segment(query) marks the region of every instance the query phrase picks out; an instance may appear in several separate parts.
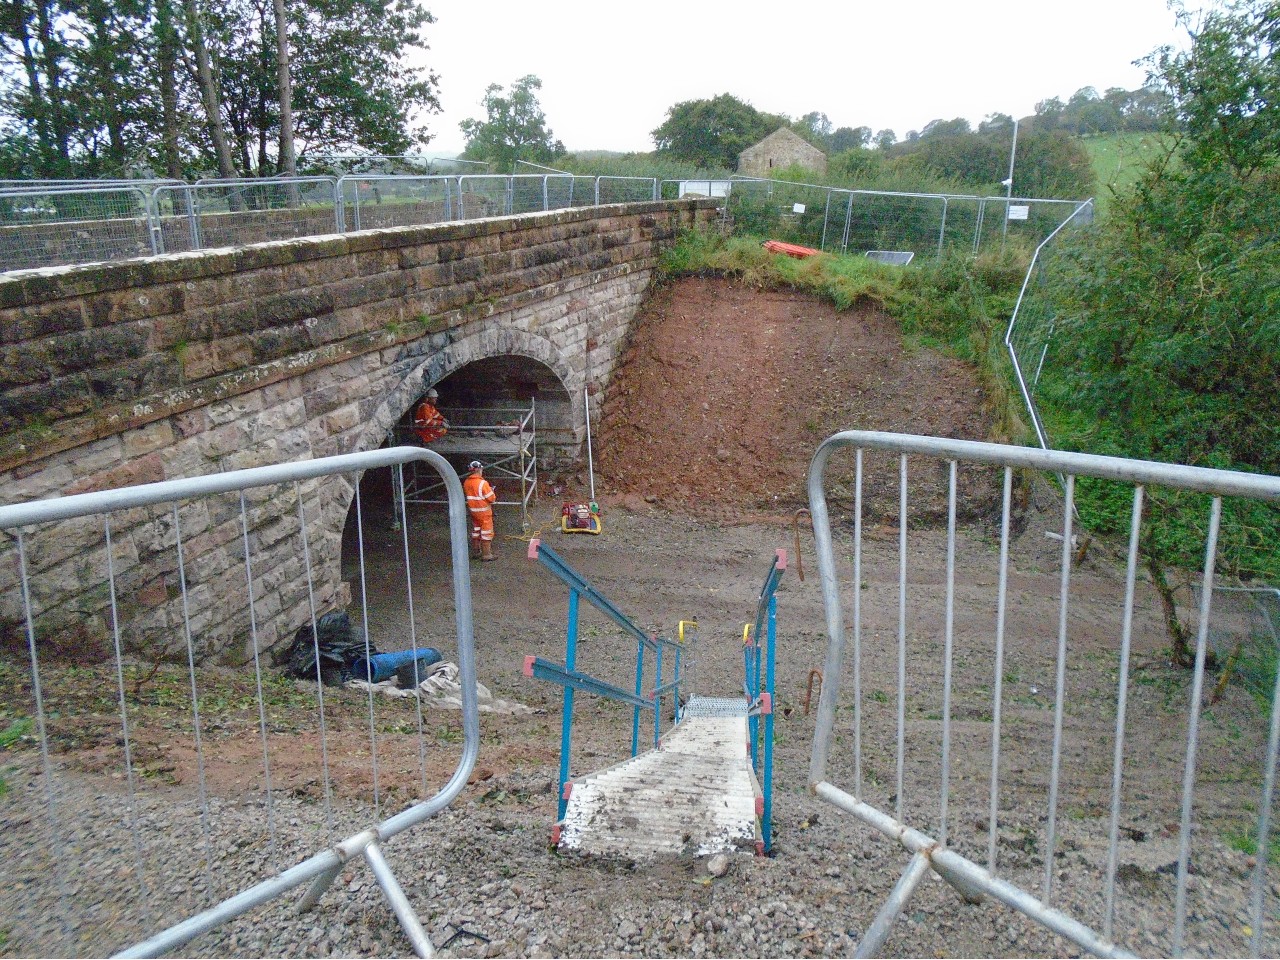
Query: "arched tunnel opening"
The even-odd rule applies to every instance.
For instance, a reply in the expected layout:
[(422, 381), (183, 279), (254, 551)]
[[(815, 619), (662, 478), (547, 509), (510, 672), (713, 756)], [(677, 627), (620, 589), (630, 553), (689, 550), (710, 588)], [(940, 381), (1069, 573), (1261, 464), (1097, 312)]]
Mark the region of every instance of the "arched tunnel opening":
[[(500, 499), (493, 512), (497, 550), (509, 552), (546, 508), (538, 505), (558, 476), (578, 463), (585, 431), (581, 409), (552, 368), (528, 356), (506, 355), (476, 360), (430, 385), (415, 374), (415, 396), (380, 446), (423, 445), (440, 453), (463, 478), (471, 461), (480, 460)], [(452, 618), (449, 533), (445, 491), (436, 470), (429, 464), (365, 471), (345, 519), (342, 548), (342, 578), (350, 586), (352, 621), (368, 621), (372, 641), (383, 650), (405, 649), (413, 642), (423, 646), (422, 636), (410, 637), (410, 626), (405, 620), (405, 593), (410, 587), (420, 614), (425, 614), (430, 646), (437, 640), (451, 646)], [(413, 419), (430, 386), (438, 392), (437, 407), (450, 425), (446, 436), (426, 444), (415, 432)], [(434, 623), (436, 607), (446, 613), (448, 622)], [(400, 485), (405, 489), (403, 513), (398, 505)]]

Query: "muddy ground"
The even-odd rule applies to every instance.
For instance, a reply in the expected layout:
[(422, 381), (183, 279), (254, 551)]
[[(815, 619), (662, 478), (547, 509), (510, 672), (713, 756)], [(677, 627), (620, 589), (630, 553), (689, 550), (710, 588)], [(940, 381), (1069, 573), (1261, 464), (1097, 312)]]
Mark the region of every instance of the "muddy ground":
[[(808, 794), (808, 760), (815, 719), (804, 705), (812, 671), (823, 668), (826, 636), (810, 531), (791, 527), (812, 449), (831, 431), (856, 427), (985, 439), (982, 389), (965, 365), (903, 342), (891, 320), (871, 310), (841, 314), (807, 297), (689, 279), (655, 293), (608, 395), (596, 458), (603, 536), (559, 534), (557, 501), (539, 501), (526, 531), (514, 509), (498, 514), (498, 562), (471, 566), (479, 679), (496, 695), (532, 707), (531, 715), (483, 714), (480, 759), (465, 793), (441, 819), (387, 844), (388, 856), (435, 943), (465, 955), (848, 955), (907, 864), (905, 852)], [(312, 689), (267, 677), (272, 803), (267, 806), (253, 675), (211, 672), (204, 780), (213, 804), (192, 801), (200, 774), (185, 734), (184, 672), (131, 667), (144, 851), (161, 916), (133, 889), (134, 831), (103, 815), (125, 797), (110, 664), (96, 673), (49, 665), (56, 765), (68, 769), (58, 807), (81, 866), (50, 900), (38, 755), (28, 741), (3, 755), (11, 791), (0, 799), (0, 852), (21, 897), (0, 900), (0, 955), (91, 954), (117, 948), (191, 912), (206, 884), (225, 895), (443, 784), (458, 755), (459, 715), (346, 690), (327, 690), (324, 741)], [(776, 548), (786, 548), (790, 563), (779, 594), (774, 855), (736, 858), (727, 876), (713, 880), (701, 862), (617, 863), (558, 856), (546, 845), (555, 810), (561, 691), (521, 675), (526, 655), (563, 660), (568, 589), (526, 556), (530, 538), (541, 537), (643, 627), (670, 635), (680, 620), (699, 621), (694, 693), (730, 697), (741, 689), (741, 634)], [(1050, 485), (1027, 483), (1018, 504), (1003, 671), (998, 870), (1038, 896), (1050, 879), (1054, 904), (1102, 929), (1123, 572), (1107, 545), (1097, 545), (1073, 574), (1055, 859), (1045, 868), (1060, 574), (1060, 507)], [(874, 462), (868, 480), (861, 609), (863, 730), (855, 737), (850, 665), (844, 679), (829, 779), (877, 806), (936, 835), (940, 810), (946, 560), (944, 470), (912, 461), (903, 797), (897, 797), (897, 465)], [(1170, 951), (1188, 676), (1170, 663), (1155, 594), (1138, 584), (1115, 937), (1147, 956)], [(985, 865), (993, 712), (997, 489), (988, 471), (963, 470), (957, 560), (948, 828), (951, 846)], [(1256, 704), (1231, 687), (1203, 721), (1187, 948), (1194, 953), (1246, 953), (1249, 858), (1237, 840), (1251, 822), (1262, 731)], [(351, 611), (384, 650), (424, 644), (452, 652), (451, 586), (443, 514), (428, 507), (412, 511), (407, 526), (414, 612), (410, 634), (402, 533), (369, 484), (364, 571), (353, 553), (343, 568), (358, 596)], [(317, 916), (274, 906), (190, 944), (196, 955), (384, 955), (408, 948), (366, 871), (351, 868)], [(886, 946), (890, 955), (1068, 955), (1079, 950), (995, 902), (966, 905), (943, 883), (927, 881)], [(627, 756), (630, 710), (580, 695), (570, 769), (577, 776)], [(606, 618), (584, 609), (578, 667), (629, 687), (635, 651)], [(849, 602), (850, 463), (835, 463), (836, 535)], [(69, 933), (53, 906), (61, 896), (99, 925)], [(583, 494), (586, 473), (543, 479)], [(23, 674), (6, 667), (5, 685), (20, 699)], [(327, 753), (333, 776), (319, 773), (317, 750)]]

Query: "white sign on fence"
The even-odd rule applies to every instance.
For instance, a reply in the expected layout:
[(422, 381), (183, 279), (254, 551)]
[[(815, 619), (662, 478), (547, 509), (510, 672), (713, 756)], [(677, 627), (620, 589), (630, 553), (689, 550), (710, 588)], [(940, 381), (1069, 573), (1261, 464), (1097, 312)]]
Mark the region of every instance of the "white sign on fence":
[(1029, 205), (1012, 205), (1008, 207), (1008, 220), (1016, 220), (1027, 221), (1029, 214)]

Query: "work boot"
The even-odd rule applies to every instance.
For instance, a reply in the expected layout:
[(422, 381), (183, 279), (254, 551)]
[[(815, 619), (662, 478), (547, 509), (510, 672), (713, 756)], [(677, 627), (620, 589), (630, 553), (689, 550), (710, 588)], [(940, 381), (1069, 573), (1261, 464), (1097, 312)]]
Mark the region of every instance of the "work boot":
[(472, 560), (478, 560), (482, 558), (482, 542), (477, 538), (471, 540), (470, 547), (470, 556)]
[(492, 561), (497, 559), (492, 550), (492, 545), (491, 541), (485, 541), (481, 540), (481, 559), (484, 561)]

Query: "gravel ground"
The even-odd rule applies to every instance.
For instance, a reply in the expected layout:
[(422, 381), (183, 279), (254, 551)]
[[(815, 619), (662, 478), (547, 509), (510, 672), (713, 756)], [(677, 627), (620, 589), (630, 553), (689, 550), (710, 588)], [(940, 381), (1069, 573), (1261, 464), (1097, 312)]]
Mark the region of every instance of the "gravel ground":
[[(733, 856), (726, 876), (713, 878), (702, 859), (633, 864), (560, 855), (547, 848), (554, 798), (558, 693), (517, 674), (524, 653), (561, 656), (564, 595), (559, 585), (519, 556), (524, 546), (508, 522), (499, 563), (474, 566), (481, 681), (540, 712), (530, 717), (484, 716), (476, 780), (444, 815), (387, 843), (386, 855), (436, 945), (458, 956), (814, 956), (850, 954), (907, 863), (904, 851), (808, 794), (805, 784), (813, 720), (801, 708), (808, 669), (820, 663), (824, 644), (815, 577), (786, 579), (780, 597), (780, 654), (774, 857)], [(136, 941), (201, 909), (207, 889), (224, 898), (376, 820), (366, 791), (336, 783), (331, 813), (315, 776), (279, 774), (268, 809), (255, 779), (231, 775), (236, 764), (262, 760), (255, 716), (226, 735), (229, 755), (210, 734), (207, 818), (194, 794), (195, 772), (175, 753), (168, 776), (143, 780), (132, 825), (123, 780), (72, 751), (55, 753), (57, 832), (50, 832), (37, 751), (6, 753), (8, 792), (0, 801), (0, 862), (6, 864), (0, 922), (4, 955), (101, 955)], [(613, 511), (605, 538), (559, 538), (554, 545), (620, 605), (668, 623), (696, 611), (707, 648), (698, 667), (700, 692), (725, 695), (733, 682), (736, 640), (774, 547), (791, 539), (779, 526), (722, 527), (652, 511)], [(1159, 682), (1134, 684), (1132, 744), (1116, 922), (1120, 942), (1147, 956), (1168, 953), (1172, 928), (1177, 801), (1179, 736), (1159, 748), (1185, 688), (1183, 675), (1154, 663), (1144, 669)], [(406, 954), (408, 945), (366, 866), (349, 866), (314, 911), (295, 914), (296, 893), (197, 939), (182, 950), (198, 956), (369, 956)], [(1009, 651), (1025, 678), (1008, 686), (999, 853), (1001, 875), (1038, 894), (1044, 881), (1044, 725), (1051, 713), (1029, 674), (1049, 681), (1052, 662), (1036, 642)], [(1102, 724), (1101, 741), (1110, 739), (1105, 696), (1069, 711), (1053, 900), (1066, 911), (1100, 929), (1102, 921), (1107, 792), (1110, 751), (1075, 750), (1074, 734)], [(920, 888), (886, 946), (888, 955), (1073, 956), (1077, 948), (997, 903), (964, 904), (946, 884), (931, 878)], [(1227, 829), (1209, 818), (1197, 830), (1190, 890), (1189, 953), (1245, 954), (1250, 858), (1227, 845)], [(959, 645), (950, 845), (985, 864), (989, 723), (967, 722), (966, 671), (989, 670), (989, 652)], [(879, 691), (892, 690), (893, 658), (868, 649), (864, 672), (867, 711), (863, 767), (868, 799), (892, 811), (893, 734)], [(575, 772), (604, 767), (626, 752), (628, 715), (583, 697), (575, 737)], [(399, 725), (380, 722), (384, 815), (416, 779), (412, 709), (397, 701)], [(1030, 615), (1053, 614), (1053, 546), (1032, 523), (1013, 557)], [(1087, 654), (1091, 622), (1114, 612), (1120, 585), (1111, 564), (1098, 560), (1079, 572), (1074, 627)], [(1219, 721), (1204, 738), (1202, 804), (1209, 807), (1241, 786), (1226, 745), (1253, 745)], [(869, 543), (863, 616), (873, 637), (878, 616), (897, 610), (892, 590), (880, 586), (897, 576), (886, 538)], [(909, 820), (936, 830), (936, 755), (926, 747), (907, 767)], [(442, 782), (456, 753), (456, 715), (426, 717), (429, 780)], [(603, 619), (584, 617), (583, 655), (607, 671), (612, 640)], [(343, 696), (358, 717), (362, 694), (333, 694), (331, 760), (340, 779)], [(961, 537), (962, 565), (989, 564), (995, 548), (978, 529)], [(852, 776), (848, 731), (842, 728), (830, 778), (848, 785)], [(909, 722), (909, 743), (927, 744), (935, 724), (924, 713)], [(422, 584), (419, 613), (450, 590), (443, 582)], [(278, 769), (299, 739), (296, 731), (271, 742)], [(425, 551), (444, 550), (429, 517), (420, 517)], [(936, 533), (912, 537), (922, 555), (936, 555)], [(926, 697), (934, 677), (912, 679), (910, 697)], [(938, 579), (934, 562), (921, 560), (920, 587)], [(1143, 595), (1140, 619), (1156, 617), (1155, 599)], [(203, 842), (205, 819), (212, 836), (212, 869)], [(427, 635), (448, 635), (428, 613)], [(519, 629), (509, 626), (513, 601), (522, 612)], [(964, 605), (957, 623), (967, 639)]]

